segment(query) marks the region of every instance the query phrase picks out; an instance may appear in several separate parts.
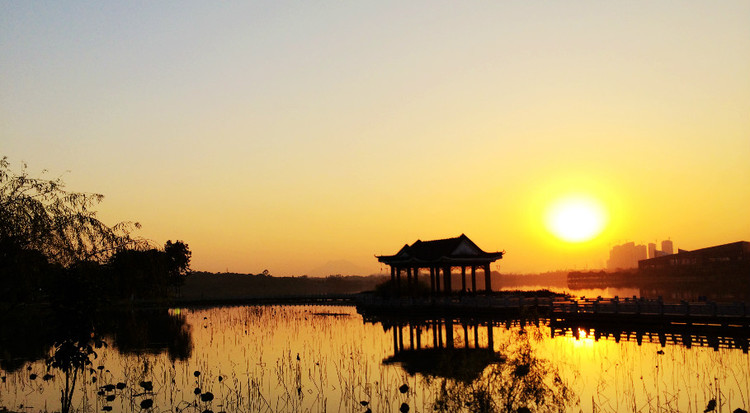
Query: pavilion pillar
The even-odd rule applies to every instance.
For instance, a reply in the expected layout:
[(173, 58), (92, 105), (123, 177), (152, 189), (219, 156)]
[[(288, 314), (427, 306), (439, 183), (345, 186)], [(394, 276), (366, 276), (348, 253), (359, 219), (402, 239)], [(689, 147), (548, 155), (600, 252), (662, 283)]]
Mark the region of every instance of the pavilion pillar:
[(466, 322), (462, 322), (462, 324), (464, 335), (464, 348), (468, 349), (469, 347), (469, 338), (468, 327)]
[(434, 294), (435, 292), (435, 272), (433, 267), (430, 267), (430, 290), (431, 294)]
[(391, 265), (391, 293), (396, 293), (397, 289), (396, 288), (396, 267), (395, 265)]
[(406, 268), (407, 276), (407, 292), (409, 296), (412, 296), (413, 289), (412, 284), (412, 270), (411, 266)]
[(418, 279), (419, 269), (420, 268), (416, 267), (414, 268), (413, 269), (413, 284), (414, 288), (413, 289), (414, 293), (417, 293), (418, 291)]
[(439, 321), (436, 321), (437, 325), (438, 337), (438, 346), (439, 348), (443, 348), (443, 343), (444, 345), (443, 338), (443, 331), (442, 333), (443, 328), (443, 324), (441, 320), (437, 320)]
[(450, 319), (446, 319), (446, 345), (449, 349), (453, 349), (454, 347), (454, 339), (453, 324), (453, 320), (449, 318)]
[(404, 350), (403, 333), (403, 329), (402, 325), (399, 324), (398, 327), (398, 340), (399, 352)]
[(440, 268), (436, 267), (434, 267), (435, 279), (435, 291), (436, 293), (440, 293), (441, 288), (440, 281)]
[(476, 267), (477, 266), (473, 265), (471, 267), (471, 285), (472, 293), (476, 293), (477, 289), (476, 288)]
[(433, 320), (432, 325), (432, 332), (433, 344), (433, 348), (437, 349), (438, 347), (438, 333), (437, 322)]
[(401, 269), (402, 268), (398, 267), (396, 269), (396, 287), (397, 295), (400, 295), (401, 293)]
[(444, 267), (443, 272), (444, 270), (444, 276), (445, 294), (450, 295), (452, 290), (451, 281), (451, 267), (447, 266), (449, 267)]
[(488, 333), (488, 348), (492, 351), (494, 351), (494, 340), (493, 327), (493, 323), (494, 322), (490, 321), (487, 323)]
[(461, 266), (462, 285), (462, 293), (465, 293), (466, 291), (466, 268), (465, 266)]
[(491, 284), (491, 280), (490, 263), (486, 263), (484, 267), (485, 279), (485, 286), (486, 292), (490, 293), (492, 291)]

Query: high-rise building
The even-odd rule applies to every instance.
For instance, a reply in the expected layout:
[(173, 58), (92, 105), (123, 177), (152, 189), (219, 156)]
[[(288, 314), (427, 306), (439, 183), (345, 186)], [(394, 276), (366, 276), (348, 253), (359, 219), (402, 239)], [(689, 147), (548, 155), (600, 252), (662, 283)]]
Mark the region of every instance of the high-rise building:
[(674, 249), (673, 242), (670, 240), (663, 240), (661, 243), (661, 248), (664, 253), (668, 255), (670, 255), (674, 254)]
[(647, 258), (648, 252), (646, 245), (637, 245), (632, 242), (631, 242), (613, 247), (610, 252), (610, 257), (607, 264), (609, 270), (615, 270), (637, 268), (639, 260), (643, 260)]
[(633, 242), (626, 243), (621, 245), (614, 246), (611, 250), (609, 259), (607, 262), (607, 268), (611, 271), (623, 270), (624, 269), (638, 268), (638, 261), (648, 259), (674, 254), (674, 248), (672, 240), (666, 240), (661, 242), (662, 250), (658, 250), (655, 243), (648, 243), (648, 245), (637, 245)]

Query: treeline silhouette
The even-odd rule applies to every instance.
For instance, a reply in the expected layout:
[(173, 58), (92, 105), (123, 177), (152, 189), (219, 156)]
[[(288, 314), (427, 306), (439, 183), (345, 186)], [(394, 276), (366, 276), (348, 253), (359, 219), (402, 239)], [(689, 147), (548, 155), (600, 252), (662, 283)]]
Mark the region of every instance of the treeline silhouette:
[(163, 249), (131, 250), (125, 249), (118, 251), (103, 263), (92, 261), (85, 261), (66, 266), (51, 262), (38, 251), (24, 249), (12, 244), (8, 245), (0, 241), (0, 296), (4, 297), (3, 304), (6, 310), (25, 304), (38, 303), (61, 305), (89, 303), (93, 305), (114, 304), (137, 300), (162, 301), (167, 300), (184, 281), (190, 254), (187, 244), (181, 241), (167, 242)]
[(293, 296), (329, 295), (352, 294), (375, 289), (375, 286), (386, 281), (389, 277), (383, 275), (355, 276), (332, 275), (327, 277), (276, 277), (267, 273), (255, 274), (192, 272), (186, 279), (181, 289), (180, 299), (186, 301), (214, 301)]
[(139, 223), (121, 222), (109, 227), (98, 219), (94, 207), (103, 199), (103, 195), (66, 191), (62, 179), (47, 179), (30, 177), (24, 166), (20, 173), (11, 172), (7, 156), (0, 159), (0, 298), (0, 310), (6, 310), (29, 303), (52, 303), (58, 306), (96, 306), (103, 301), (109, 303), (125, 300), (146, 299), (166, 299), (171, 291), (179, 286), (188, 272), (191, 254), (187, 244), (182, 241), (169, 241), (160, 249), (144, 239), (131, 236), (132, 231), (140, 227)]
[(143, 315), (113, 310), (113, 304), (132, 303), (137, 300), (164, 301), (178, 288), (188, 273), (191, 254), (187, 244), (182, 241), (169, 241), (160, 249), (143, 239), (131, 236), (132, 231), (140, 227), (138, 223), (122, 222), (109, 227), (98, 219), (94, 207), (103, 199), (103, 195), (66, 191), (61, 179), (33, 178), (27, 173), (25, 164), (20, 173), (12, 172), (6, 156), (0, 159), (0, 298), (0, 368), (7, 370), (17, 369), (24, 363), (44, 358), (49, 372), (42, 380), (58, 376), (65, 382), (61, 393), (61, 413), (69, 413), (77, 384), (85, 370), (90, 369), (99, 349), (105, 345), (105, 336), (114, 336), (113, 342), (124, 351), (161, 351), (164, 342), (172, 358), (189, 357), (192, 341), (183, 318), (172, 316), (163, 309), (153, 322), (145, 322)]
[[(247, 299), (299, 296), (353, 294), (370, 291), (387, 295), (392, 289), (390, 275), (376, 274), (365, 276), (354, 276), (332, 275), (325, 277), (310, 277), (306, 276), (290, 277), (277, 277), (265, 272), (257, 274), (199, 272), (190, 272), (181, 288), (178, 302), (216, 302)], [(493, 290), (521, 285), (543, 285), (553, 282), (565, 287), (567, 272), (560, 272), (526, 275), (491, 273)], [(412, 291), (417, 295), (429, 295), (429, 274), (420, 274), (419, 291)], [(457, 291), (461, 288), (461, 273), (452, 273), (453, 289)], [(484, 287), (483, 273), (477, 272), (477, 288), (481, 291)], [(402, 273), (402, 283), (406, 284), (406, 278)]]

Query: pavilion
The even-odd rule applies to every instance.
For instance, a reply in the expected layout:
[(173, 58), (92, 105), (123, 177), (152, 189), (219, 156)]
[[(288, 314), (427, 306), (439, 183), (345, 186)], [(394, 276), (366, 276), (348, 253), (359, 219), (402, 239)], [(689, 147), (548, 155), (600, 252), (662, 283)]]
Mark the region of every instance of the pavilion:
[[(485, 291), (491, 292), (491, 278), (490, 263), (502, 258), (504, 252), (485, 252), (465, 235), (461, 233), (460, 237), (437, 240), (425, 241), (418, 240), (411, 245), (405, 245), (394, 255), (376, 256), (379, 262), (389, 265), (391, 269), (391, 278), (399, 294), (401, 289), (401, 272), (405, 271), (408, 292), (412, 292), (417, 283), (421, 269), (429, 269), (430, 275), (430, 290), (431, 294), (443, 292), (448, 293), (452, 292), (451, 279), (451, 270), (455, 267), (461, 267), (462, 283), (461, 292), (467, 292), (466, 279), (466, 269), (471, 268), (471, 291), (476, 293), (476, 268), (482, 268), (485, 276)], [(440, 280), (441, 270), (443, 274), (442, 287)]]

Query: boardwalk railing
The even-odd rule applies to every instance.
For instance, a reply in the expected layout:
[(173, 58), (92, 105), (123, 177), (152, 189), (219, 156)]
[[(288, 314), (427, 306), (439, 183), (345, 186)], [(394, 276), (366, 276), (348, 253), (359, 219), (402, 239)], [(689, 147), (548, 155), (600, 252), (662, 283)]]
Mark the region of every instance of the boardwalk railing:
[(553, 298), (543, 297), (501, 297), (487, 296), (423, 297), (411, 297), (389, 298), (370, 296), (358, 297), (357, 303), (366, 306), (399, 307), (422, 307), (426, 306), (433, 307), (474, 308), (496, 308), (500, 309), (530, 307), (550, 307), (553, 302)]
[(552, 303), (552, 313), (556, 315), (590, 314), (654, 315), (665, 316), (735, 318), (746, 318), (750, 316), (750, 309), (746, 303), (687, 302), (683, 301), (679, 303), (665, 303), (659, 300), (631, 299), (620, 300), (616, 299), (583, 299), (581, 300), (559, 300)]

